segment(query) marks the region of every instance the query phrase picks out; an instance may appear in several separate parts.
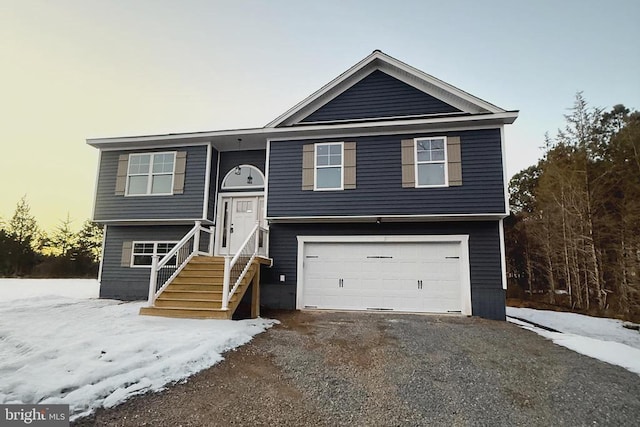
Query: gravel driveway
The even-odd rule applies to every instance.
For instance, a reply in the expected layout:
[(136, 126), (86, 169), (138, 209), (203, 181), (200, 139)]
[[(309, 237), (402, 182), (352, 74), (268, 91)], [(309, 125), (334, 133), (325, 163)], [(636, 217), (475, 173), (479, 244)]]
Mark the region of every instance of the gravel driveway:
[(282, 312), (266, 314), (283, 322), (236, 351), (227, 354), (225, 361), (190, 378), (188, 382), (172, 386), (164, 392), (140, 396), (110, 410), (99, 410), (96, 415), (79, 421), (76, 425), (139, 426), (204, 426), (227, 425), (314, 426), (487, 425), (595, 425), (636, 426), (640, 424), (640, 377), (623, 369), (580, 355), (509, 323), (462, 317), (405, 315), (379, 313)]

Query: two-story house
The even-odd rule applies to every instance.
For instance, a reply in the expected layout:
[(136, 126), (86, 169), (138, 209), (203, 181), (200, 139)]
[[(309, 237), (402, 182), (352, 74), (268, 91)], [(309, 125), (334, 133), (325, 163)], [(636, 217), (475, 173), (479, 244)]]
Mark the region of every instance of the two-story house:
[(200, 317), (229, 317), (251, 283), (254, 291), (245, 295), (267, 307), (293, 309), (389, 310), (407, 312), (459, 313), (494, 319), (505, 319), (505, 273), (503, 220), (508, 214), (503, 127), (517, 119), (517, 111), (506, 111), (378, 51), (373, 53), (262, 128), (161, 135), (90, 139), (87, 143), (100, 150), (93, 220), (105, 226), (104, 252), (100, 269), (101, 297), (131, 300), (149, 298), (148, 314)]

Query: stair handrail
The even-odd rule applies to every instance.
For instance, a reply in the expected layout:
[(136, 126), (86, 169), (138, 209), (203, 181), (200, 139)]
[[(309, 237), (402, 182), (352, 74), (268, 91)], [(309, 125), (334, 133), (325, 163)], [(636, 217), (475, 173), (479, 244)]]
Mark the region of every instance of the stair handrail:
[[(203, 227), (201, 221), (196, 221), (194, 226), (169, 252), (159, 259), (159, 255), (155, 254), (152, 257), (152, 261), (149, 285), (148, 306), (153, 306), (155, 300), (160, 294), (182, 270), (191, 259), (197, 255), (204, 255), (213, 256), (213, 242), (214, 226), (207, 228)], [(189, 253), (176, 268), (169, 278), (157, 289), (157, 281), (158, 273), (173, 257), (177, 257), (181, 250), (189, 247), (190, 242), (193, 237), (193, 247)], [(210, 234), (208, 252), (200, 251), (200, 232), (205, 232)]]
[[(225, 257), (224, 274), (222, 300), (222, 309), (227, 311), (229, 302), (235, 292), (246, 275), (253, 262), (260, 251), (260, 233), (268, 233), (268, 229), (260, 225), (260, 221), (257, 221), (253, 228), (244, 241), (236, 253), (233, 257), (229, 256)], [(234, 280), (233, 287), (231, 287), (231, 273), (241, 257), (247, 259), (238, 277)], [(253, 239), (253, 248), (252, 248), (248, 248), (252, 242)], [(251, 253), (245, 250), (250, 249)], [(268, 237), (263, 240), (268, 241)]]

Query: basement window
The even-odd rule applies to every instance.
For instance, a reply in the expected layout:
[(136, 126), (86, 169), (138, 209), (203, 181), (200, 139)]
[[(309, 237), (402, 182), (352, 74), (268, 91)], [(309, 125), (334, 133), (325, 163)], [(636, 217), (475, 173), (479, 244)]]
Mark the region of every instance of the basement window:
[[(160, 260), (169, 252), (174, 248), (177, 242), (133, 242), (132, 252), (131, 267), (144, 267), (149, 268), (152, 264), (152, 255), (158, 255)], [(175, 256), (164, 266), (169, 267), (177, 267), (177, 260)]]

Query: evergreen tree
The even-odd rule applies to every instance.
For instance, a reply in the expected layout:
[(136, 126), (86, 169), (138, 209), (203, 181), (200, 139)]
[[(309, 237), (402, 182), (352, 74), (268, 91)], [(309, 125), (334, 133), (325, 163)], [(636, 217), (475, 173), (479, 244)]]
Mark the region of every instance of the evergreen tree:
[(14, 239), (21, 244), (26, 243), (33, 244), (37, 243), (39, 231), (35, 217), (30, 212), (30, 208), (25, 195), (20, 200), (17, 204), (13, 215), (8, 226), (8, 232), (13, 235)]
[(49, 244), (53, 253), (62, 257), (66, 257), (75, 246), (77, 240), (76, 235), (71, 228), (72, 222), (68, 213), (65, 220), (60, 221), (60, 225), (56, 228), (54, 233), (50, 239)]
[(570, 114), (565, 116), (566, 126), (552, 138), (547, 136), (545, 157), (536, 165), (522, 171), (511, 180), (509, 189), (513, 214), (505, 224), (510, 284), (533, 295), (533, 290), (544, 290), (548, 296), (548, 302), (604, 314), (619, 314), (631, 319), (640, 319), (640, 113), (631, 111), (622, 105), (617, 105), (607, 112), (590, 107), (579, 92)]
[(86, 254), (96, 263), (100, 261), (103, 239), (103, 227), (96, 223), (89, 220), (86, 220), (81, 229), (77, 234), (76, 239), (76, 249), (80, 252)]

